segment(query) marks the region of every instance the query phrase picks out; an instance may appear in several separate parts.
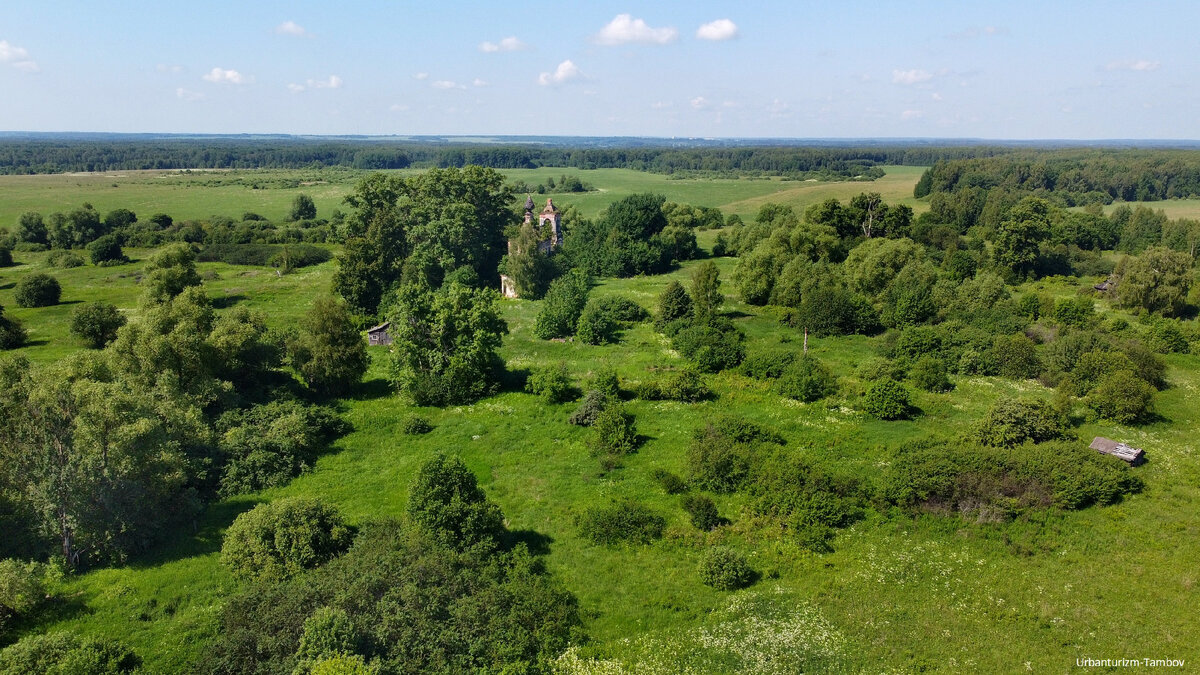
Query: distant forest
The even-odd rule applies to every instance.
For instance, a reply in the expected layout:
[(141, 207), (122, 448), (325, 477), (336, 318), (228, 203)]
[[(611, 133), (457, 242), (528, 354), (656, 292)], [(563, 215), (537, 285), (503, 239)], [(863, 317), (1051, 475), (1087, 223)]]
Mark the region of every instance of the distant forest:
[(664, 140), (661, 146), (594, 147), (541, 144), (477, 144), (429, 141), (331, 140), (292, 138), (245, 139), (224, 137), (88, 138), (45, 136), (0, 138), (0, 174), (32, 174), (93, 171), (168, 169), (227, 169), (347, 167), (370, 170), (478, 165), (498, 169), (523, 169), (545, 167), (569, 167), (581, 169), (623, 168), (667, 174), (690, 172), (711, 174), (776, 175), (826, 179), (871, 178), (882, 176), (881, 165), (930, 165), (939, 160), (985, 158), (1012, 150), (1001, 146), (938, 146), (875, 144), (836, 146), (727, 146), (679, 147)]

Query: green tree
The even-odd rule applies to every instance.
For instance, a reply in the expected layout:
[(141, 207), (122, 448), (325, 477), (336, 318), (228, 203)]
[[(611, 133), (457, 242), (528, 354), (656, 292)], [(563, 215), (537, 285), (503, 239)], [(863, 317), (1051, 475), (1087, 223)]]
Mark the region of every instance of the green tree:
[(41, 214), (36, 212), (25, 212), (20, 216), (12, 234), (16, 241), (45, 245), (49, 245), (48, 230)]
[(978, 428), (977, 437), (983, 444), (993, 446), (1015, 446), (1027, 442), (1039, 443), (1066, 437), (1067, 424), (1062, 415), (1044, 401), (1003, 398), (991, 406)]
[(14, 349), (23, 346), (26, 340), (26, 333), (21, 322), (13, 318), (5, 316), (3, 306), (0, 306), (0, 350)]
[(106, 214), (103, 221), (106, 232), (112, 232), (120, 230), (138, 222), (138, 218), (134, 212), (124, 208), (118, 208)]
[(724, 296), (720, 293), (720, 285), (719, 272), (715, 264), (710, 261), (705, 261), (695, 268), (692, 275), (692, 282), (691, 295), (695, 315), (698, 321), (707, 322), (715, 316), (724, 300)]
[(189, 477), (188, 461), (182, 447), (194, 438), (195, 428), (165, 402), (118, 381), (102, 381), (107, 365), (89, 354), (34, 372), (19, 364), (5, 376), (11, 385), (0, 396), (0, 409), (5, 411), (0, 427), (0, 483), (10, 488), (9, 497), (29, 509), (41, 533), (58, 544), (65, 563), (74, 568), (88, 560), (123, 560), (161, 535), (172, 520), (191, 513), (192, 503), (184, 488)]
[(100, 301), (75, 306), (72, 310), (70, 317), (70, 332), (82, 340), (90, 347), (94, 349), (100, 349), (116, 339), (118, 330), (127, 322), (126, 318), (114, 304)]
[(1118, 267), (1119, 280), (1116, 291), (1117, 299), (1122, 306), (1141, 309), (1166, 316), (1179, 316), (1186, 308), (1186, 300), (1192, 283), (1191, 260), (1187, 254), (1156, 246), (1147, 249), (1137, 257), (1124, 259)]
[(62, 631), (29, 635), (0, 652), (0, 674), (12, 675), (37, 673), (41, 675), (114, 675), (120, 673), (133, 673), (141, 664), (141, 660), (131, 649), (116, 641), (81, 637), (73, 633)]
[(599, 345), (617, 342), (620, 325), (609, 310), (609, 306), (591, 299), (585, 306), (578, 320), (576, 336), (583, 344)]
[(1122, 370), (1106, 376), (1086, 399), (1087, 403), (1102, 417), (1123, 424), (1132, 424), (1145, 421), (1154, 414), (1154, 388), (1130, 371)]
[(816, 358), (811, 356), (805, 356), (794, 361), (782, 374), (777, 383), (780, 393), (784, 396), (806, 402), (812, 402), (833, 394), (836, 390), (836, 381), (830, 370)]
[(14, 298), (18, 306), (28, 308), (57, 305), (61, 297), (61, 287), (55, 278), (47, 274), (38, 272), (24, 276), (17, 282), (14, 294)]
[(288, 219), (291, 221), (311, 220), (316, 218), (316, 207), (311, 197), (302, 193), (297, 195), (293, 200), (291, 206)]
[(902, 384), (890, 379), (884, 379), (873, 383), (866, 393), (863, 404), (863, 408), (867, 413), (884, 420), (894, 420), (908, 418), (911, 414), (911, 405), (909, 392)]
[(300, 324), (300, 334), (288, 344), (289, 359), (311, 389), (325, 395), (340, 395), (346, 393), (361, 380), (369, 364), (364, 339), (354, 325), (347, 305), (330, 296), (316, 298)]
[(419, 405), (447, 405), (473, 402), (496, 391), (502, 363), (496, 353), (508, 328), (497, 309), (497, 294), (492, 290), (466, 288), (455, 283), (436, 292), (416, 284), (401, 287), (389, 316), (394, 349), (390, 369), (392, 382)]
[(502, 272), (512, 279), (518, 296), (529, 299), (538, 299), (543, 296), (555, 273), (555, 266), (552, 260), (542, 251), (541, 246), (550, 232), (540, 233), (532, 223), (525, 223), (521, 227), (516, 238), (512, 244), (510, 253), (501, 264)]
[(554, 281), (547, 292), (534, 325), (534, 335), (542, 339), (569, 337), (577, 332), (579, 319), (588, 301), (591, 279), (579, 270), (574, 270), (569, 274)]
[(997, 264), (1018, 277), (1024, 277), (1033, 272), (1036, 266), (1041, 242), (1048, 238), (1050, 231), (1049, 215), (1051, 207), (1049, 203), (1042, 199), (1028, 196), (1011, 209), (1007, 218), (998, 225), (994, 234), (994, 246), (993, 253)]
[(315, 498), (292, 497), (261, 504), (237, 517), (226, 532), (221, 551), (221, 561), (236, 578), (247, 580), (285, 578), (294, 576), (305, 570), (325, 564), (348, 549), (354, 535), (335, 507)]
[(410, 486), (406, 511), (410, 520), (442, 543), (456, 550), (464, 550), (479, 547), (483, 550), (493, 550), (498, 547), (505, 531), (502, 514), (498, 506), (489, 500), (474, 475), (459, 458), (439, 455), (422, 465)]
[(678, 281), (670, 281), (658, 298), (657, 308), (658, 322), (660, 327), (678, 319), (690, 318), (693, 314), (693, 303), (691, 297)]
[(98, 238), (87, 245), (90, 261), (95, 265), (106, 263), (116, 263), (128, 261), (121, 247), (119, 236), (112, 234), (108, 234)]
[(152, 303), (163, 303), (183, 292), (188, 287), (201, 285), (201, 279), (195, 268), (195, 255), (190, 246), (183, 244), (174, 244), (159, 251), (148, 261), (143, 270), (143, 298)]

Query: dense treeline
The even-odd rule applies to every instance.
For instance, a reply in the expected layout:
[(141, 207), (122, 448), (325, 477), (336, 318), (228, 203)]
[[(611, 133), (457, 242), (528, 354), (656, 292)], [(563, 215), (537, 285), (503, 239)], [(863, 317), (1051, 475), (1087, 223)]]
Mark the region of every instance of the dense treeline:
[(626, 168), (662, 173), (690, 172), (770, 174), (836, 178), (877, 177), (882, 174), (879, 165), (928, 165), (938, 160), (985, 157), (1012, 151), (999, 146), (892, 146), (683, 148), (662, 146), (610, 148), (528, 145), (470, 145), (429, 142), (341, 141), (293, 139), (252, 140), (228, 138), (182, 139), (165, 138), (154, 140), (45, 139), (0, 141), (0, 174), (25, 174), (115, 170), (297, 168), (340, 166), (374, 170), (404, 168), (409, 166), (446, 168), (473, 165), (502, 169), (568, 166), (581, 169)]
[(969, 221), (972, 225), (987, 202), (1005, 199), (1014, 202), (1029, 194), (1051, 198), (1064, 207), (1098, 203), (1108, 204), (1115, 200), (1144, 201), (1194, 197), (1200, 194), (1200, 152), (1183, 150), (1098, 150), (1020, 151), (997, 156), (938, 160), (921, 178), (914, 190), (916, 198), (932, 195), (934, 212), (954, 207), (958, 203), (965, 203)]

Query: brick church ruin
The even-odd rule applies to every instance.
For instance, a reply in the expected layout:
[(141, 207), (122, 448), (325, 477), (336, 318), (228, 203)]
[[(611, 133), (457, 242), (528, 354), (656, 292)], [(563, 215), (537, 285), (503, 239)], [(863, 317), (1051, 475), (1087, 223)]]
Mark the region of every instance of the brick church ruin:
[[(563, 245), (563, 231), (561, 223), (561, 213), (550, 198), (547, 198), (545, 206), (537, 217), (535, 231), (538, 235), (538, 250), (545, 255), (551, 255)], [(513, 280), (505, 274), (500, 276), (502, 293), (505, 297), (512, 298), (519, 297)], [(534, 211), (535, 205), (531, 197), (527, 197), (525, 204), (524, 224), (534, 224)], [(508, 254), (512, 256), (521, 252), (516, 248), (516, 241), (511, 238), (508, 242)]]

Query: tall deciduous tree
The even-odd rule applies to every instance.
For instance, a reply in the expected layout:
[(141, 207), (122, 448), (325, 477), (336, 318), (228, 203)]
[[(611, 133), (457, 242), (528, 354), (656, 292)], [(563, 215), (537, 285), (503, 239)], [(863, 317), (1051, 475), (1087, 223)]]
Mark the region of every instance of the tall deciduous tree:
[(1029, 197), (1024, 199), (1011, 209), (1007, 218), (997, 226), (994, 238), (994, 254), (996, 262), (1004, 269), (1019, 277), (1023, 277), (1032, 272), (1036, 266), (1040, 243), (1048, 237), (1050, 232), (1049, 213), (1051, 204), (1040, 198)]
[(1192, 281), (1191, 269), (1192, 259), (1185, 253), (1172, 251), (1164, 247), (1151, 247), (1137, 257), (1124, 259), (1118, 269), (1120, 279), (1116, 290), (1119, 301), (1123, 306), (1142, 309), (1168, 316), (1176, 316), (1186, 308), (1186, 301)]
[(321, 297), (316, 299), (301, 323), (301, 333), (289, 346), (290, 357), (293, 365), (300, 373), (309, 387), (315, 391), (328, 395), (343, 394), (360, 381), (367, 369), (368, 359), (363, 338), (352, 322), (352, 318), (345, 304), (332, 297)]
[(720, 289), (719, 271), (714, 263), (709, 260), (700, 264), (694, 271), (692, 275), (692, 283), (691, 296), (697, 321), (706, 322), (715, 316), (724, 299)]
[(162, 303), (178, 295), (191, 286), (200, 286), (201, 279), (195, 268), (195, 254), (188, 245), (180, 243), (164, 248), (154, 255), (145, 266), (142, 284), (144, 288), (144, 299), (154, 303)]
[(497, 309), (497, 293), (491, 290), (466, 288), (455, 282), (436, 292), (422, 285), (407, 285), (401, 288), (389, 315), (394, 349), (391, 371), (393, 382), (419, 405), (443, 405), (473, 402), (496, 391), (501, 363), (496, 353), (508, 328)]

